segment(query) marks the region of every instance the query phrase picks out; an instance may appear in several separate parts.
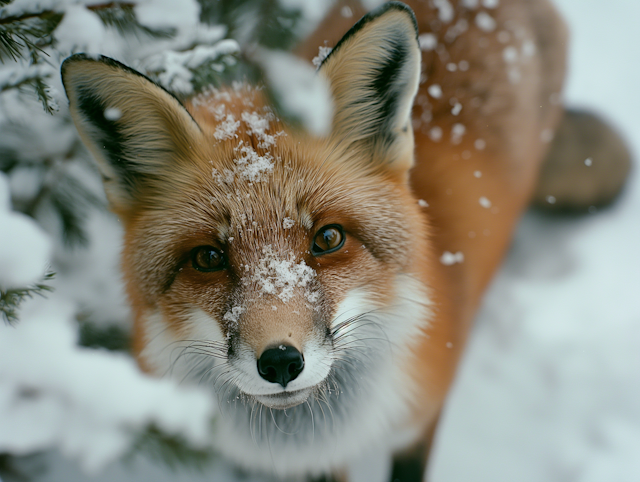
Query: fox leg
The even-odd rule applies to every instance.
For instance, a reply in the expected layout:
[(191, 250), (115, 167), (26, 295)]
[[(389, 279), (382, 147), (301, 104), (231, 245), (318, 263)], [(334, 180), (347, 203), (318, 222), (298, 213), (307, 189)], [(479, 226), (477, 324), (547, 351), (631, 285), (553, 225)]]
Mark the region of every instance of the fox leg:
[(421, 482), (426, 481), (426, 470), (439, 417), (439, 415), (430, 425), (420, 440), (406, 450), (396, 454), (393, 459), (391, 475), (389, 480), (392, 482)]

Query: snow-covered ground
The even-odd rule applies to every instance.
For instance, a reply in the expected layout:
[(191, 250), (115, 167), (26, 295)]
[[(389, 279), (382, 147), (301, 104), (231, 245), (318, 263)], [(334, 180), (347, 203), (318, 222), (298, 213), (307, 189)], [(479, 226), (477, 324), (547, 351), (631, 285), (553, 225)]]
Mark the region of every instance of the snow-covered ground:
[[(531, 212), (524, 217), (507, 260), (487, 296), (441, 424), (430, 470), (432, 482), (597, 481), (636, 482), (640, 479), (640, 174), (635, 170), (622, 199), (614, 207), (580, 218), (550, 218)], [(636, 24), (640, 14), (640, 2), (627, 0), (556, 0), (572, 30), (571, 66), (565, 100), (571, 105), (592, 108), (614, 123), (625, 136), (636, 155), (640, 152), (640, 96), (635, 89), (640, 85), (640, 34)], [(34, 465), (47, 468), (34, 474), (34, 482), (187, 481), (244, 482), (221, 460), (199, 472), (184, 468), (175, 473), (149, 460), (138, 459), (128, 464), (114, 464), (95, 477), (86, 476), (72, 463), (53, 453)], [(73, 288), (79, 298), (100, 291), (100, 285)]]

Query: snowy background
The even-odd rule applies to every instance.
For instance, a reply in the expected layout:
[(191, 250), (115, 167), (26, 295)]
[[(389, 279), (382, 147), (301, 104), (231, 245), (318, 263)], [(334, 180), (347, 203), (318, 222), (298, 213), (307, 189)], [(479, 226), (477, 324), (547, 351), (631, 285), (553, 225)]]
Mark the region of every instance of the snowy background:
[[(486, 298), (442, 421), (430, 468), (432, 482), (595, 481), (638, 482), (640, 474), (640, 174), (635, 170), (624, 194), (615, 206), (580, 218), (556, 218), (530, 212), (524, 218), (506, 262)], [(121, 290), (111, 282), (116, 278), (120, 228), (110, 217), (96, 214), (89, 223), (91, 250), (67, 258), (56, 250), (57, 288), (45, 311), (28, 305), (22, 316), (47, 344), (59, 347), (71, 373), (95, 382), (106, 365), (123, 373), (118, 390), (139, 386), (140, 394), (125, 401), (106, 398), (100, 407), (122, 407), (121, 412), (112, 416), (126, 420), (142, 413), (146, 421), (164, 422), (163, 429), (187, 437), (194, 443), (203, 437), (194, 422), (205, 417), (209, 409), (196, 392), (185, 394), (171, 386), (139, 380), (125, 358), (106, 352), (86, 370), (78, 370), (85, 353), (71, 350), (76, 334), (70, 322), (71, 303), (90, 304), (98, 321), (126, 319)], [(569, 105), (594, 109), (618, 127), (636, 154), (640, 153), (640, 66), (640, 34), (636, 24), (640, 14), (640, 3), (633, 0), (586, 0), (556, 0), (572, 31), (570, 70), (565, 99)], [(69, 456), (82, 460), (85, 468), (93, 468), (131, 443), (119, 430), (105, 438), (111, 451), (93, 451), (86, 436), (86, 415), (96, 433), (106, 437), (104, 428), (80, 406), (73, 414), (59, 412), (60, 424), (79, 424), (77, 441), (65, 431), (64, 437), (48, 424), (40, 425), (50, 432), (37, 434), (42, 447), (57, 445), (66, 456), (57, 451), (20, 460), (19, 465), (35, 482), (182, 481), (246, 482), (221, 460), (212, 462), (199, 471), (184, 467), (174, 473), (142, 456), (123, 463), (112, 463), (96, 475), (87, 476)], [(47, 371), (47, 363), (19, 351), (20, 342), (33, 343), (36, 335), (27, 333), (24, 322), (9, 335), (2, 331), (0, 350), (14, 350), (12, 366), (0, 366), (0, 381), (5, 382), (21, 364), (39, 365), (29, 372), (41, 386), (55, 375)], [(42, 407), (54, 411), (56, 399), (81, 399), (78, 393), (52, 393)], [(0, 419), (0, 444), (9, 431), (8, 422), (25, 423), (17, 410), (12, 419)], [(199, 408), (188, 416), (171, 419), (164, 411), (188, 406)], [(10, 392), (0, 382), (0, 407), (5, 413), (11, 406)], [(0, 183), (0, 222), (8, 222), (4, 186)], [(161, 399), (167, 403), (146, 406), (145, 401)], [(24, 408), (25, 417), (35, 413), (32, 406)], [(82, 457), (83, 450), (100, 458)], [(25, 446), (33, 447), (34, 440), (23, 440)], [(54, 349), (47, 356), (58, 356)], [(37, 428), (38, 420), (29, 420)]]

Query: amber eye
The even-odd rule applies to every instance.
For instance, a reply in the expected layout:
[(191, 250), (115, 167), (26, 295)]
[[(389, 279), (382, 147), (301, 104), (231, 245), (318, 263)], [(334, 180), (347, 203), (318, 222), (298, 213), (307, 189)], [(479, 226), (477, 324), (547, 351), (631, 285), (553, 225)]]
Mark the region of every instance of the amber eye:
[(225, 258), (222, 251), (212, 246), (201, 246), (193, 249), (191, 252), (192, 265), (197, 270), (205, 272), (215, 271), (223, 269), (225, 266)]
[(311, 250), (313, 255), (318, 256), (333, 252), (339, 250), (344, 245), (345, 237), (342, 227), (339, 225), (328, 225), (321, 228), (316, 234), (314, 238), (314, 242)]

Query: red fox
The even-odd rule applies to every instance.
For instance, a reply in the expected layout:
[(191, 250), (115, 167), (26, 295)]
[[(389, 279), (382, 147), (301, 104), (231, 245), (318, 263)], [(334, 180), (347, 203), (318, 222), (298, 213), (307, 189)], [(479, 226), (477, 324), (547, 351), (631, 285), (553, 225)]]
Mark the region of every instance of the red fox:
[[(532, 197), (543, 160), (562, 113), (560, 95), (564, 76), (566, 32), (562, 21), (547, 0), (416, 0), (403, 4), (391, 1), (368, 13), (354, 0), (336, 5), (318, 31), (297, 51), (310, 59), (325, 39), (332, 48), (317, 70), (329, 83), (335, 108), (329, 135), (320, 138), (280, 122), (259, 88), (243, 85), (202, 93), (184, 105), (146, 77), (114, 60), (75, 55), (63, 62), (62, 74), (72, 116), (83, 140), (98, 161), (111, 208), (121, 219), (125, 232), (122, 266), (135, 319), (133, 347), (142, 369), (160, 375), (170, 374), (210, 386), (223, 412), (216, 425), (216, 448), (239, 466), (284, 477), (332, 477), (347, 481), (421, 480), (433, 431), (482, 295), (504, 255), (519, 216)], [(354, 15), (365, 14), (349, 31)]]

